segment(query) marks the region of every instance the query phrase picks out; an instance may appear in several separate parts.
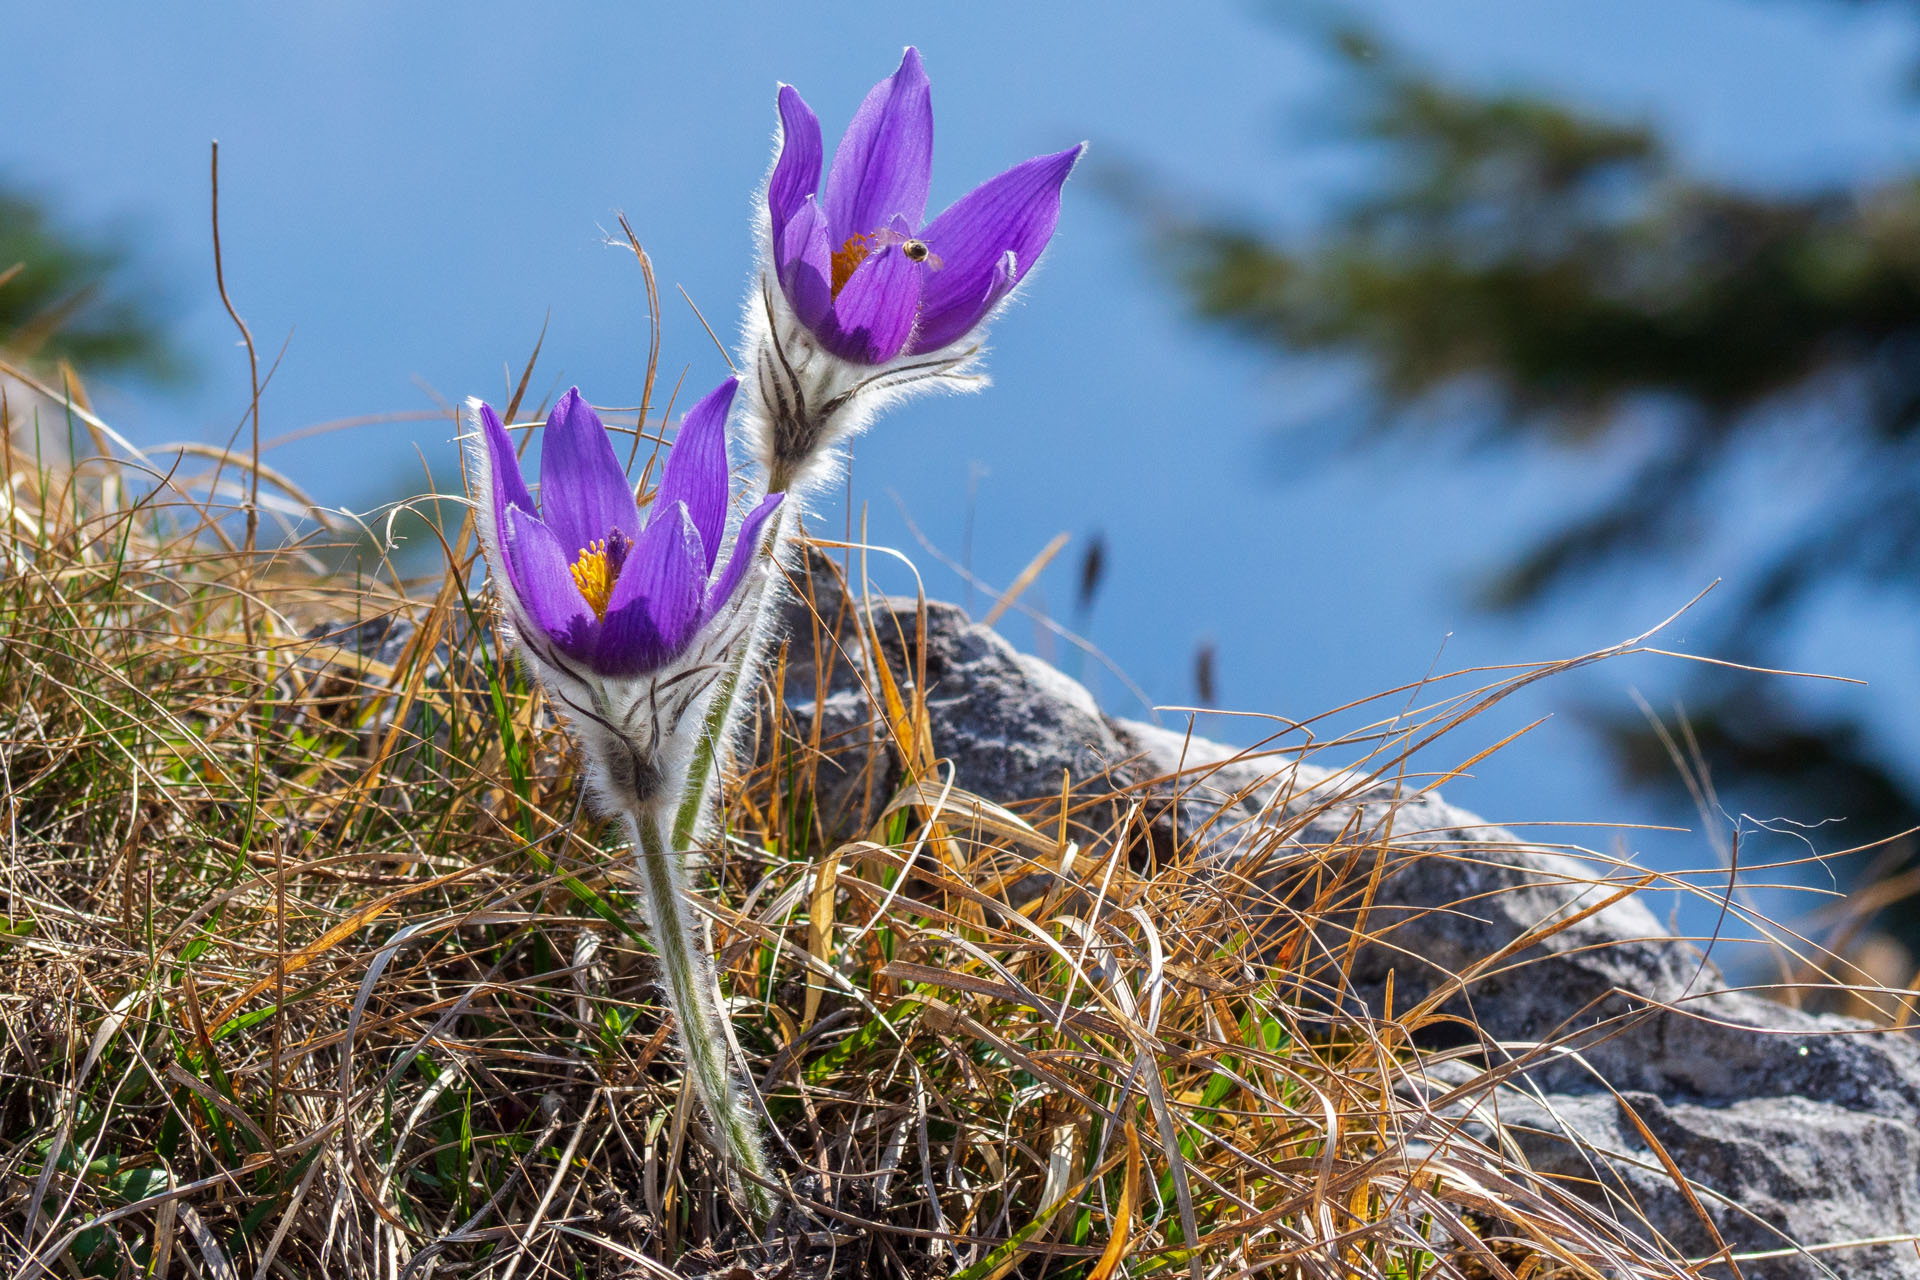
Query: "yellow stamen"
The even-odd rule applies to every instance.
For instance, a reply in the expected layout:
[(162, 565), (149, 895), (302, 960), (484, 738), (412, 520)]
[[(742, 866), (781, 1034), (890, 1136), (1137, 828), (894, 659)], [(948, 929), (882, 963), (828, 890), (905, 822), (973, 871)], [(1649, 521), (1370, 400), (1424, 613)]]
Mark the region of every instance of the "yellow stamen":
[(856, 268), (869, 256), (873, 248), (872, 238), (866, 234), (857, 233), (849, 238), (840, 249), (831, 255), (831, 294), (836, 298)]
[(582, 595), (595, 613), (597, 619), (604, 622), (608, 604), (614, 585), (615, 575), (609, 564), (605, 540), (597, 540), (590, 546), (582, 550), (570, 569), (573, 578)]

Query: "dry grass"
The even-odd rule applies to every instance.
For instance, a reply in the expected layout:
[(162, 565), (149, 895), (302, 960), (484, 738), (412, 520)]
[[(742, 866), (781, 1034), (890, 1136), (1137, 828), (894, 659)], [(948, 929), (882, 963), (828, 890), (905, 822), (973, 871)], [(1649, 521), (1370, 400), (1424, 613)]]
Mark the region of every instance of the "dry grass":
[(496, 649), (464, 532), (425, 582), (318, 574), (311, 544), (251, 555), (234, 535), (235, 475), (167, 478), (111, 444), (79, 405), (49, 433), (76, 440), (76, 465), (8, 449), (0, 482), (0, 812), (7, 848), (0, 870), (0, 1248), (9, 1275), (296, 1277), (783, 1275), (1515, 1277), (1690, 1274), (1481, 1136), (1440, 1121), (1400, 1087), (1432, 1065), (1415, 1034), (1429, 1009), (1387, 1023), (1327, 1011), (1344, 956), (1311, 943), (1317, 916), (1368, 898), (1374, 850), (1360, 833), (1313, 850), (1283, 891), (1294, 912), (1259, 913), (1257, 896), (1225, 893), (1182, 847), (1149, 854), (1144, 790), (1082, 788), (1022, 818), (947, 787), (911, 668), (867, 672), (890, 716), (878, 728), (909, 780), (858, 839), (828, 847), (813, 785), (825, 743), (769, 708), (766, 763), (728, 791), (726, 842), (709, 852), (711, 919), (742, 1051), (772, 1121), (790, 1209), (768, 1247), (743, 1236), (681, 1078), (618, 849), (581, 811), (563, 740)]

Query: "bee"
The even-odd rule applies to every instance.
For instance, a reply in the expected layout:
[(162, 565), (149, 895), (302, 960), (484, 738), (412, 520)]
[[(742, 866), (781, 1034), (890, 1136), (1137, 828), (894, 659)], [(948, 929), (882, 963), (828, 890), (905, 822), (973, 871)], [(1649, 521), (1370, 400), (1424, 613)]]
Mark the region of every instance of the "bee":
[(941, 269), (945, 264), (940, 256), (932, 251), (925, 241), (890, 230), (882, 230), (871, 236), (875, 248), (896, 244), (908, 260), (917, 263), (923, 263), (933, 270)]

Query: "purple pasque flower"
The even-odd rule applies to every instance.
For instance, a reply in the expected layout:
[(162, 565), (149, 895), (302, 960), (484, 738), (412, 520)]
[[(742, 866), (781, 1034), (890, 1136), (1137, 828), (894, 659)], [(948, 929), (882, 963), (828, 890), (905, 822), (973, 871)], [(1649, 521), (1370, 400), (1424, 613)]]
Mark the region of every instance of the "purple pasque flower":
[(758, 548), (760, 530), (784, 495), (768, 494), (742, 524), (728, 563), (716, 579), (714, 571), (727, 520), (729, 476), (724, 429), (738, 382), (730, 378), (687, 413), (644, 521), (604, 425), (574, 387), (561, 398), (547, 420), (541, 455), (541, 501), (537, 508), (520, 471), (513, 443), (492, 407), (479, 403), (481, 469), (487, 486), (481, 523), (492, 570), (524, 642), (550, 662), (554, 652), (593, 676), (630, 677), (663, 668), (687, 650), (705, 626), (726, 608)]
[(783, 140), (767, 190), (774, 274), (793, 313), (829, 352), (849, 362), (872, 365), (940, 350), (967, 336), (1039, 260), (1057, 225), (1063, 185), (1085, 145), (1034, 158), (984, 182), (928, 223), (924, 219), (930, 184), (933, 135), (930, 87), (917, 51), (909, 46), (896, 72), (871, 90), (841, 140), (822, 189), (823, 146), (819, 122), (794, 88), (782, 85), (777, 96)]

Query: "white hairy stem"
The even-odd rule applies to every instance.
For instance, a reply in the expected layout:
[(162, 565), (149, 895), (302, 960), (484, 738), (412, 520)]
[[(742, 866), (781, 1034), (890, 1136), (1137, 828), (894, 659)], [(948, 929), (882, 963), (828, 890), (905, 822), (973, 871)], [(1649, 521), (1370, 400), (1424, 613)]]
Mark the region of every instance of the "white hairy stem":
[[(742, 587), (740, 610), (745, 624), (721, 676), (717, 680), (688, 768), (685, 785), (671, 831), (674, 847), (691, 848), (701, 839), (720, 762), (739, 730), (742, 707), (750, 704), (754, 676), (759, 672), (777, 614), (783, 578), (775, 567), (771, 572), (752, 575)], [(790, 504), (784, 504), (768, 518), (759, 553), (777, 567), (790, 537), (787, 516)]]
[(645, 912), (677, 1026), (678, 1038), (697, 1094), (713, 1126), (717, 1140), (728, 1163), (733, 1187), (757, 1222), (766, 1223), (775, 1208), (758, 1118), (747, 1102), (745, 1086), (733, 1069), (718, 976), (688, 902), (690, 890), (685, 851), (667, 846), (660, 831), (665, 813), (660, 807), (635, 802), (622, 807), (621, 816), (633, 841), (644, 886)]

